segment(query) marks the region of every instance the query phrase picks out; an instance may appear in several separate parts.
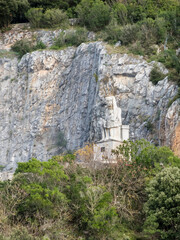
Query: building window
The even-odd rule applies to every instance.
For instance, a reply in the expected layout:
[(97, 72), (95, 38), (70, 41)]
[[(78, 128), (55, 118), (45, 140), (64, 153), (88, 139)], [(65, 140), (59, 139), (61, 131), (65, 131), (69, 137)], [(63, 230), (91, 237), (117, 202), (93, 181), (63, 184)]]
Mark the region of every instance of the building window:
[(101, 152), (105, 152), (105, 147), (101, 147)]

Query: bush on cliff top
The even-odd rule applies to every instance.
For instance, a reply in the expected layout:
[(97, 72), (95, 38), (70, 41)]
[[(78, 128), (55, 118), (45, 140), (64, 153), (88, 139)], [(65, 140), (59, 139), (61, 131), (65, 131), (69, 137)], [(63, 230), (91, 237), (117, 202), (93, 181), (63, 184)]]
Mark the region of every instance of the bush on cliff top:
[(53, 46), (52, 45), (51, 49), (58, 49), (66, 46), (78, 46), (82, 43), (87, 41), (88, 32), (87, 31), (85, 28), (79, 28), (75, 31), (63, 32), (62, 31), (57, 39), (56, 37), (56, 39)]
[(42, 8), (32, 8), (27, 11), (26, 16), (30, 23), (32, 28), (50, 28), (59, 27), (63, 28), (68, 26), (68, 19), (66, 13), (59, 9), (49, 9), (44, 12)]
[(90, 0), (92, 1), (86, 0), (82, 0), (79, 5), (78, 4), (76, 10), (77, 12), (79, 20), (80, 18), (80, 23), (82, 26), (86, 26), (89, 30), (96, 31), (101, 30), (109, 23), (111, 18), (111, 13), (110, 15), (111, 10), (109, 6), (102, 1), (100, 0)]
[(41, 49), (45, 49), (46, 47), (46, 46), (42, 41), (38, 42), (35, 45), (33, 42), (26, 39), (22, 39), (24, 40), (17, 41), (11, 48), (11, 50), (17, 53), (19, 57), (20, 58), (27, 53), (37, 50)]

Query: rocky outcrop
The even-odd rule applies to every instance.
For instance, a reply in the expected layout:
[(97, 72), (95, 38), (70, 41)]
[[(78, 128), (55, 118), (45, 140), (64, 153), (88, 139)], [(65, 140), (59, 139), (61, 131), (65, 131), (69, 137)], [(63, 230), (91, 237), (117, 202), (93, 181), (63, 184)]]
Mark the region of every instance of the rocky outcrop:
[[(96, 131), (99, 127), (98, 121), (102, 116), (102, 112), (99, 111), (101, 108), (103, 96), (115, 94), (118, 104), (122, 109), (123, 124), (130, 125), (130, 138), (133, 140), (143, 138), (147, 139), (158, 145), (171, 145), (171, 137), (168, 133), (174, 131), (176, 126), (180, 119), (178, 114), (174, 119), (173, 117), (174, 124), (170, 131), (166, 126), (166, 116), (168, 109), (168, 103), (177, 93), (177, 86), (168, 81), (168, 77), (166, 77), (156, 85), (153, 85), (149, 80), (149, 76), (155, 62), (148, 63), (141, 57), (130, 56), (126, 54), (114, 54), (110, 55), (106, 54), (102, 59), (99, 74), (101, 75), (99, 78), (100, 87), (99, 89), (100, 101), (96, 103), (94, 110), (91, 135), (92, 139), (100, 138), (100, 131)], [(158, 64), (164, 74), (169, 73), (159, 62)]]
[(180, 157), (180, 122), (175, 129), (175, 131), (174, 136), (172, 140), (173, 140), (172, 143), (172, 149), (175, 154), (176, 155)]
[(54, 31), (48, 30), (38, 30), (30, 31), (30, 25), (28, 24), (23, 24), (25, 23), (21, 24), (17, 24), (13, 25), (11, 30), (0, 34), (0, 49), (6, 50), (10, 50), (12, 45), (16, 43), (15, 42), (19, 41), (23, 39), (26, 39), (30, 41), (41, 41), (48, 47), (49, 47), (54, 43), (54, 39), (57, 38), (62, 31), (61, 29), (55, 30)]
[[(0, 165), (6, 166), (5, 171), (13, 171), (16, 167), (17, 162), (28, 161), (31, 157), (36, 157), (41, 160), (46, 160), (54, 155), (58, 154), (65, 149), (73, 150), (83, 146), (87, 141), (95, 141), (101, 139), (101, 131), (100, 122), (105, 116), (105, 111), (106, 105), (104, 100), (107, 95), (114, 95), (116, 99), (118, 107), (121, 107), (123, 124), (130, 125), (130, 135), (131, 139), (145, 138), (160, 144), (172, 144), (171, 135), (168, 135), (167, 131), (175, 132), (175, 128), (179, 121), (179, 115), (173, 118), (173, 126), (167, 127), (168, 109), (167, 107), (169, 100), (175, 96), (177, 92), (177, 86), (168, 81), (167, 77), (155, 86), (149, 81), (149, 75), (154, 63), (148, 63), (141, 57), (136, 57), (125, 54), (108, 54), (106, 47), (101, 41), (87, 44), (81, 44), (78, 48), (70, 47), (64, 50), (58, 51), (47, 50), (45, 51), (37, 51), (26, 55), (19, 61), (15, 58), (11, 59), (4, 57), (0, 59)], [(160, 65), (164, 74), (168, 71)]]
[(180, 116), (180, 99), (177, 99), (169, 108), (166, 115), (165, 120), (165, 130), (167, 142), (167, 145), (171, 146), (175, 154), (180, 157), (180, 120), (179, 122)]
[[(12, 25), (12, 29), (4, 33), (0, 33), (0, 50), (10, 50), (12, 46), (13, 45), (18, 41), (25, 39), (29, 41), (36, 42), (36, 43), (41, 41), (42, 42), (47, 46), (45, 47), (51, 47), (54, 43), (56, 38), (59, 37), (60, 33), (66, 33), (73, 32), (76, 30), (70, 29), (64, 30), (60, 29), (52, 30), (43, 29), (35, 30), (30, 30), (30, 26), (27, 22), (27, 24), (23, 23), (24, 24), (16, 24)], [(95, 40), (96, 36), (93, 32), (87, 32), (87, 38), (90, 42), (91, 41)], [(72, 26), (74, 21), (74, 24), (77, 20), (78, 19), (71, 19), (70, 22)]]

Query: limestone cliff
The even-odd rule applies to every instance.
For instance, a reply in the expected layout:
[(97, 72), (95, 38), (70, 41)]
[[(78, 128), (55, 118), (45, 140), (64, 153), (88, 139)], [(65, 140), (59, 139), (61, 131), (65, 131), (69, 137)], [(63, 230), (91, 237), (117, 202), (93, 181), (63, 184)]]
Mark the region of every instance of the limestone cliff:
[[(122, 110), (123, 124), (130, 125), (130, 135), (131, 139), (145, 138), (153, 141), (161, 145), (165, 144), (176, 147), (180, 143), (176, 143), (175, 137), (179, 135), (178, 131), (179, 115), (178, 113), (180, 109), (178, 101), (174, 102), (169, 111), (167, 106), (169, 101), (177, 92), (177, 86), (168, 81), (167, 77), (155, 86), (149, 81), (149, 75), (154, 63), (148, 63), (141, 57), (128, 56), (127, 54), (107, 54), (106, 45), (101, 42), (92, 42), (94, 43), (82, 44), (77, 48), (72, 47), (59, 51), (47, 50), (34, 52), (30, 54), (26, 54), (19, 62), (17, 58), (12, 58), (4, 57), (0, 58), (0, 165), (6, 166), (5, 170), (13, 171), (18, 161), (28, 161), (31, 157), (36, 157), (41, 160), (46, 160), (52, 156), (60, 153), (65, 145), (61, 142), (67, 141), (66, 149), (73, 150), (83, 146), (84, 143), (101, 139), (101, 132), (100, 123), (105, 114), (105, 107), (104, 97), (108, 95), (115, 95), (117, 104)], [(163, 72), (167, 74), (167, 70), (160, 65)]]

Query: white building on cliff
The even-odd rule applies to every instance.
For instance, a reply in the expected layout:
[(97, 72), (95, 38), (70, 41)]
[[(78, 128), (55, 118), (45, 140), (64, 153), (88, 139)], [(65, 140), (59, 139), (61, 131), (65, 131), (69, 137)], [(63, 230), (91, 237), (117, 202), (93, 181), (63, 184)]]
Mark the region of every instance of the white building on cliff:
[(106, 163), (113, 162), (115, 161), (115, 157), (113, 156), (111, 151), (121, 144), (124, 140), (128, 140), (129, 138), (129, 125), (122, 125), (121, 110), (121, 108), (117, 107), (116, 100), (114, 96), (110, 96), (105, 98), (106, 103), (105, 120), (102, 120), (101, 123), (102, 139), (94, 144), (94, 161), (102, 162)]

